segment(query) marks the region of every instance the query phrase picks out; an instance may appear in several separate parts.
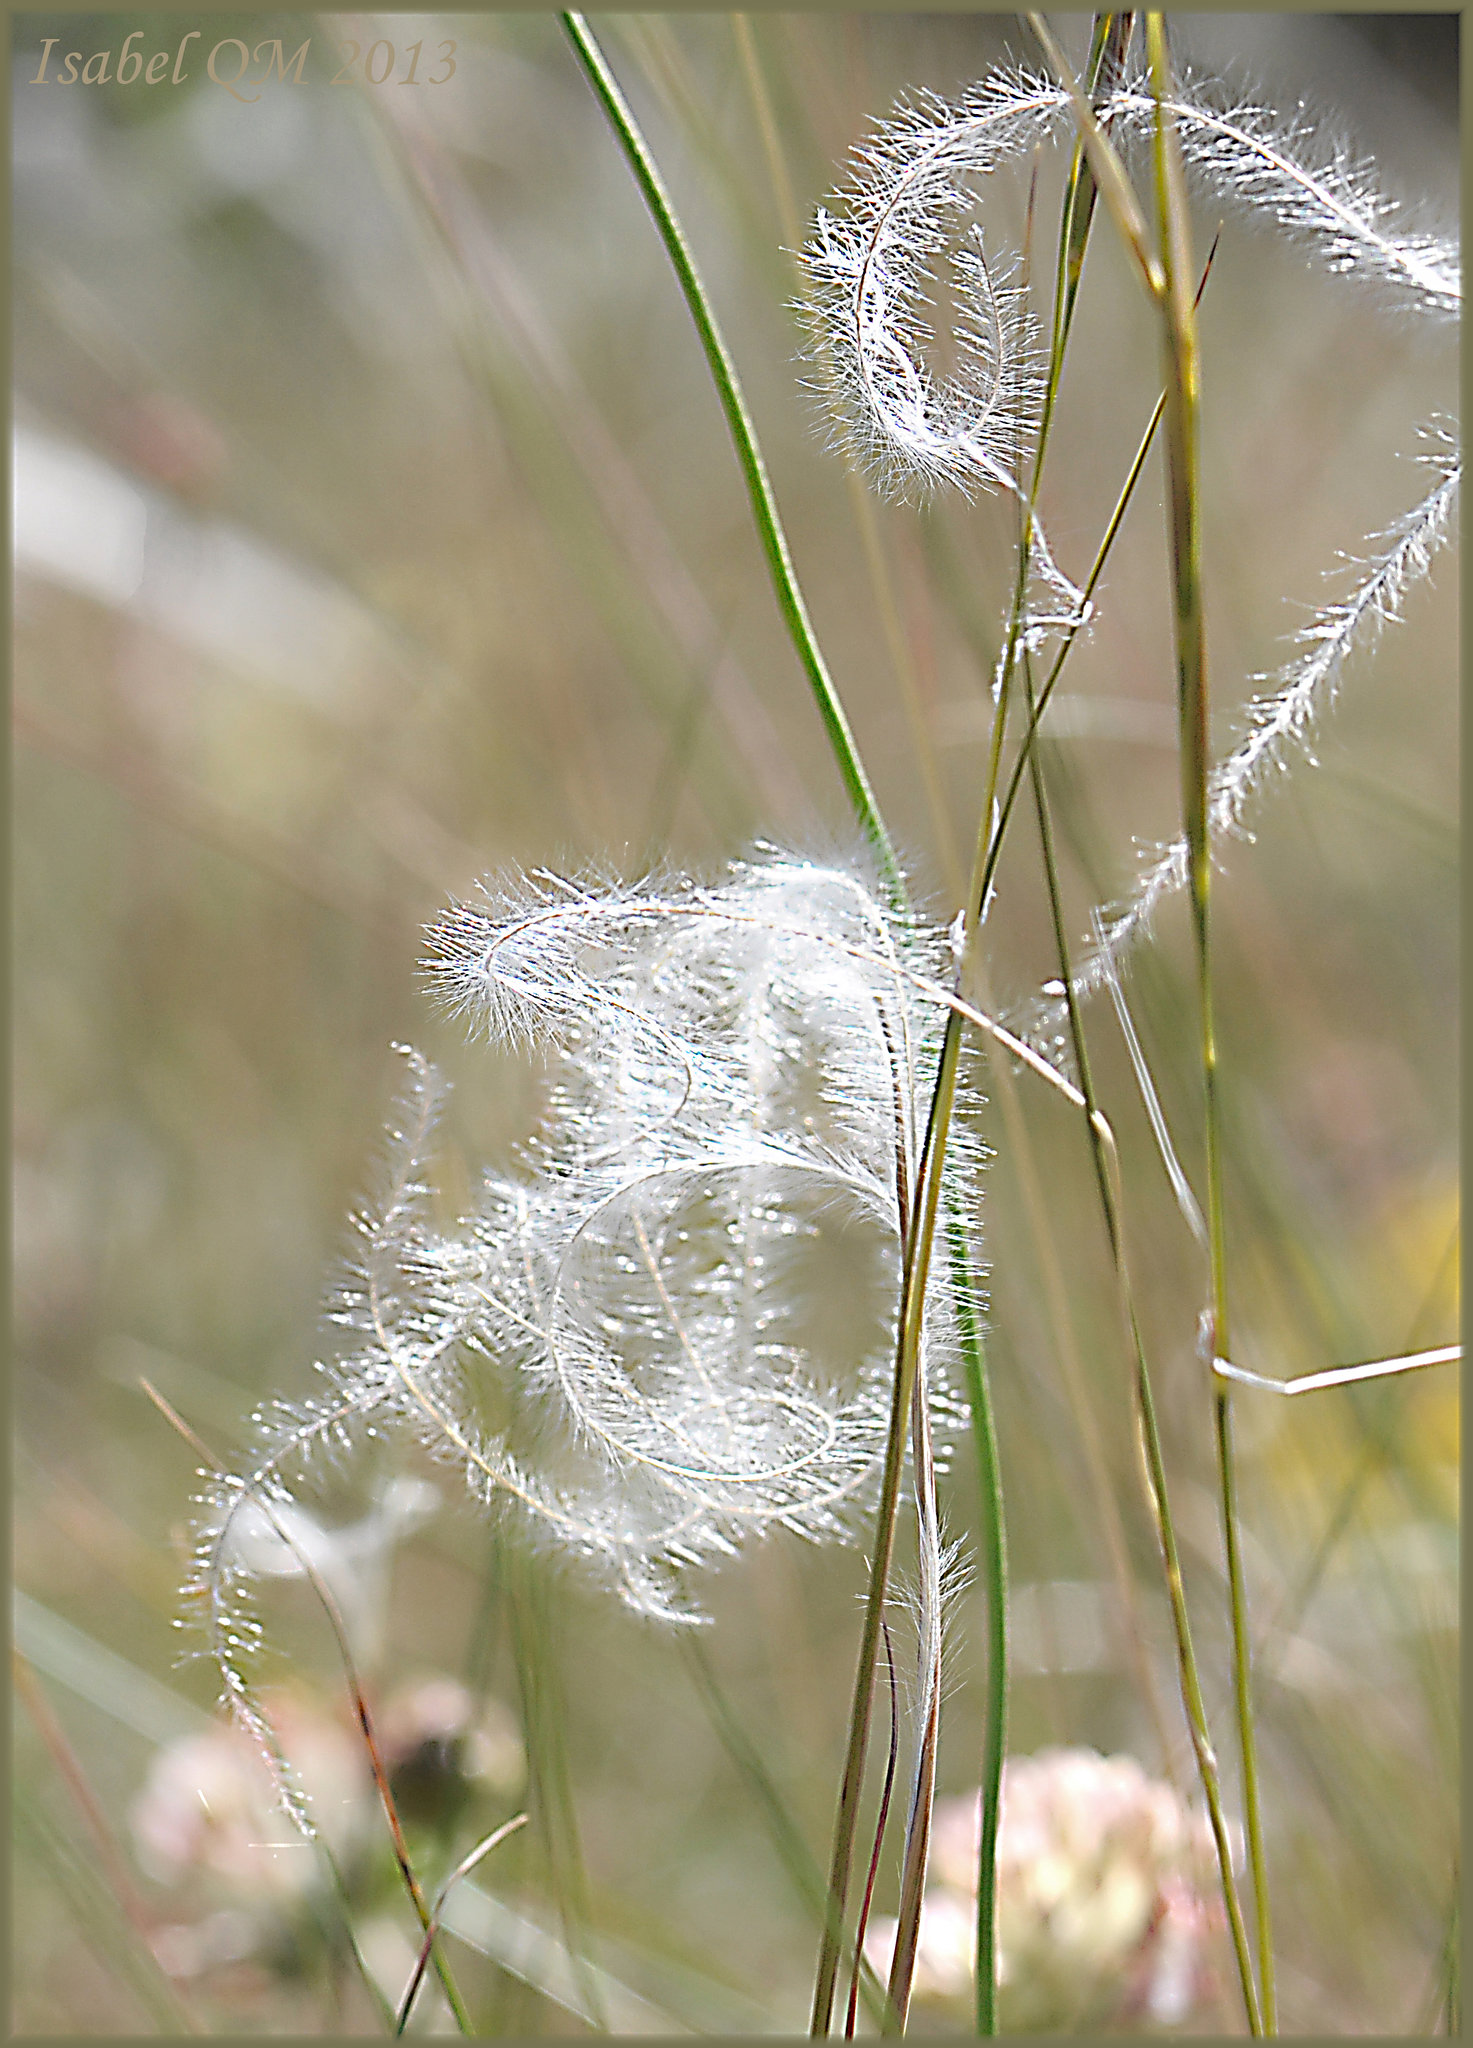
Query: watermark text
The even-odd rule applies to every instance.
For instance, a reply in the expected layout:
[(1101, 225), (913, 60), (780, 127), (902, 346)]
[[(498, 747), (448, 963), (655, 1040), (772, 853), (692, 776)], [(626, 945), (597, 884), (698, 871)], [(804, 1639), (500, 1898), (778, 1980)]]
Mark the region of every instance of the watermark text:
[[(145, 32), (138, 28), (124, 36), (115, 61), (112, 47), (87, 54), (77, 50), (57, 54), (62, 38), (45, 38), (31, 85), (181, 85), (202, 61), (205, 75), (243, 104), (255, 104), (269, 84), (303, 84), (313, 49), (310, 36), (289, 56), (282, 38), (264, 40), (253, 47), (238, 37), (223, 37), (206, 50), (203, 31), (185, 31), (174, 48), (146, 52), (140, 48)], [(424, 39), (402, 46), (382, 38), (365, 47), (351, 39), (330, 47), (314, 61), (314, 76), (334, 85), (365, 83), (372, 86), (447, 84), (456, 73), (456, 41), (442, 39), (427, 52)]]

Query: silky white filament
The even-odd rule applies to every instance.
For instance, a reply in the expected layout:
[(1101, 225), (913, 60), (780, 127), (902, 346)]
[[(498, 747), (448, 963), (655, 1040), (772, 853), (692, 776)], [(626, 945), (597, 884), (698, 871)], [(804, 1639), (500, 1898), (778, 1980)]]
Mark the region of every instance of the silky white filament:
[[(1250, 803), (1272, 771), (1286, 769), (1295, 756), (1305, 758), (1317, 718), (1332, 701), (1342, 672), (1352, 652), (1400, 614), (1407, 592), (1427, 574), (1432, 556), (1447, 541), (1461, 478), (1461, 461), (1454, 445), (1444, 437), (1439, 452), (1429, 458), (1438, 480), (1421, 502), (1380, 539), (1383, 552), (1355, 565), (1364, 572), (1343, 598), (1325, 608), (1296, 637), (1302, 650), (1249, 705), (1246, 732), (1231, 754), (1213, 771), (1208, 783), (1208, 828), (1213, 842), (1242, 832)], [(1160, 905), (1189, 882), (1186, 839), (1178, 837), (1151, 857), (1127, 903), (1099, 921), (1100, 943), (1078, 968), (1072, 986), (1081, 999), (1104, 985), (1148, 930)], [(1028, 1035), (1041, 1045), (1053, 1043), (1065, 1015), (1062, 999), (1039, 1007)]]
[[(932, 994), (951, 969), (945, 938), (901, 925), (849, 870), (769, 853), (709, 888), (684, 880), (623, 885), (517, 876), (448, 911), (431, 930), (426, 973), (445, 1006), (504, 1041), (545, 1047), (555, 1069), (543, 1128), (510, 1174), (488, 1173), (473, 1210), (447, 1229), (431, 1215), (429, 1157), (440, 1086), (426, 1060), (404, 1047), (409, 1082), (377, 1198), (355, 1219), (356, 1253), (332, 1308), (345, 1339), (318, 1400), (265, 1413), (252, 1469), (212, 1485), (204, 1502), (195, 1581), (228, 1698), (265, 1739), (247, 1684), (250, 1564), (267, 1538), (288, 1542), (312, 1467), (380, 1433), (416, 1438), (480, 1503), (654, 1620), (701, 1620), (692, 1575), (780, 1526), (814, 1540), (848, 1535), (877, 1480), (889, 1428), (904, 1205), (913, 1190), (943, 1006)], [(940, 1260), (928, 1296), (924, 1365), (933, 1428), (944, 1444), (960, 1411), (945, 1382), (955, 1281)], [(966, 1136), (959, 1134), (956, 1172), (968, 1171)]]
[[(1011, 286), (1017, 257), (989, 250), (968, 215), (979, 205), (979, 180), (1041, 139), (1073, 132), (1069, 95), (1044, 77), (1012, 70), (995, 74), (951, 106), (929, 95), (899, 112), (858, 154), (850, 189), (819, 218), (806, 258), (815, 293), (815, 357), (827, 365), (837, 433), (887, 489), (998, 488), (1024, 496), (1023, 468), (1036, 436), (1042, 387), (1036, 323)], [(1346, 147), (1325, 140), (1303, 115), (1286, 121), (1253, 102), (1232, 102), (1191, 81), (1166, 102), (1189, 172), (1211, 197), (1264, 220), (1332, 272), (1425, 319), (1446, 320), (1461, 311), (1460, 255), (1456, 242), (1414, 225)], [(1300, 755), (1352, 652), (1395, 616), (1449, 533), (1462, 467), (1453, 435), (1438, 428), (1433, 489), (1392, 530), (1373, 538), (1356, 582), (1298, 635), (1299, 651), (1249, 707), (1246, 732), (1209, 781), (1208, 823), (1214, 842), (1242, 830), (1246, 809), (1270, 772)], [(1129, 900), (1103, 921), (1103, 940), (1075, 978), (1081, 997), (1100, 987), (1190, 874), (1185, 840), (1178, 839), (1151, 855)], [(1030, 504), (1030, 555), (1049, 598), (1025, 608), (1022, 645), (1085, 622), (1082, 598), (1056, 565)], [(926, 368), (927, 304), (937, 264), (949, 251), (964, 310), (955, 339), (961, 373), (939, 383)], [(1148, 146), (1158, 115), (1157, 97), (1139, 80), (1126, 80), (1100, 97), (1099, 123), (1128, 155)], [(1028, 1034), (1041, 1047), (1057, 1048), (1065, 1007), (1056, 997), (1036, 1007)], [(993, 688), (1017, 648), (1003, 646)]]

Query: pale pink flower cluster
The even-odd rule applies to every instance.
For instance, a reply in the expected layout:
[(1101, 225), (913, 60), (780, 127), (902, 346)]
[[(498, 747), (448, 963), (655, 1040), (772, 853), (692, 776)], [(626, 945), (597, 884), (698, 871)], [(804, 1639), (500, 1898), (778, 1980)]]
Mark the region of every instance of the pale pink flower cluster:
[[(1207, 1822), (1130, 1756), (1104, 1757), (1091, 1750), (1055, 1748), (1007, 1761), (1004, 1772), (998, 1851), (997, 1922), (1001, 2019), (1005, 2031), (1061, 2030), (1121, 2021), (1178, 2024), (1207, 1996), (1223, 1914), (1215, 1896), (1213, 1843)], [(914, 1996), (969, 2012), (973, 1999), (980, 1795), (937, 1801), (932, 1842), (932, 1874), (922, 1910)], [(874, 1922), (865, 1947), (880, 1974), (887, 1973), (895, 1922)]]
[[(137, 1858), (144, 1873), (188, 1903), (189, 1921), (155, 1930), (155, 1951), (171, 1975), (190, 1976), (253, 1956), (284, 1953), (282, 1940), (312, 1920), (312, 1895), (329, 1882), (325, 1849), (351, 1889), (372, 1873), (375, 1849), (381, 1862), (389, 1836), (362, 1733), (302, 1687), (268, 1690), (259, 1709), (311, 1810), (316, 1841), (305, 1835), (281, 1800), (280, 1783), (254, 1731), (237, 1721), (223, 1720), (159, 1749), (129, 1815)], [(526, 1772), (521, 1740), (509, 1713), (495, 1699), (476, 1702), (456, 1680), (435, 1676), (409, 1684), (390, 1696), (376, 1720), (376, 1742), (403, 1823), (431, 1825), (478, 1795), (503, 1800), (519, 1791)]]
[[(143, 1870), (162, 1884), (188, 1882), (283, 1905), (309, 1891), (322, 1877), (313, 1848), (282, 1808), (275, 1780), (255, 1740), (240, 1726), (225, 1721), (159, 1750), (130, 1815), (135, 1844)], [(262, 1703), (277, 1737), (312, 1799), (314, 1818), (327, 1847), (339, 1858), (349, 1854), (363, 1834), (365, 1765), (361, 1743), (346, 1725), (295, 1690), (268, 1693)]]

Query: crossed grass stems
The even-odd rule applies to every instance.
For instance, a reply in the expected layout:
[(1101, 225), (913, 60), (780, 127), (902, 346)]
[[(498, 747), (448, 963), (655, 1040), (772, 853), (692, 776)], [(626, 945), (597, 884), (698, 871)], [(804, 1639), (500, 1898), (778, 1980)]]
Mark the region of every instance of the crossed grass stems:
[[(1128, 1354), (1151, 1509), (1164, 1567), (1182, 1705), (1212, 1830), (1245, 2018), (1253, 2034), (1277, 2031), (1272, 1934), (1253, 1720), (1229, 1385), (1266, 1383), (1230, 1363), (1210, 916), (1211, 837), (1236, 823), (1251, 785), (1279, 741), (1301, 735), (1349, 643), (1388, 616), (1441, 537), (1460, 471), (1445, 458), (1438, 487), (1399, 530), (1350, 601), (1318, 623), (1313, 646), (1224, 771), (1209, 766), (1207, 673), (1202, 611), (1196, 305), (1212, 262), (1194, 272), (1177, 120), (1203, 113), (1176, 97), (1162, 16), (1145, 16), (1146, 89), (1121, 89), (1135, 17), (1096, 16), (1084, 76), (1077, 84), (1041, 18), (1028, 18), (1059, 85), (1040, 90), (1039, 106), (1070, 114), (1076, 131), (1058, 234), (1052, 322), (1039, 390), (1014, 392), (986, 433), (920, 452), (938, 475), (1007, 492), (1017, 505), (1017, 574), (994, 682), (994, 713), (973, 870), (952, 936), (954, 984), (918, 983), (945, 1016), (922, 1140), (907, 1146), (905, 1106), (896, 1093), (900, 1285), (894, 1368), (865, 1609), (813, 2003), (812, 2032), (829, 2033), (841, 1969), (850, 1969), (845, 2033), (853, 2034), (861, 1987), (885, 2032), (905, 2030), (916, 1963), (939, 1738), (944, 1573), (922, 1342), (932, 1263), (948, 1263), (982, 1507), (981, 1570), (989, 1613), (976, 1930), (976, 2030), (997, 2032), (995, 1852), (1007, 1727), (1006, 1538), (996, 1436), (964, 1212), (945, 1171), (967, 1023), (1061, 1091), (1084, 1118)], [(1034, 741), (1158, 432), (1165, 425), (1184, 831), (1081, 968), (1070, 959), (1046, 792)], [(1094, 1097), (1080, 998), (1104, 982), (1118, 1003), (1156, 1136), (1188, 1227), (1205, 1253), (1205, 1296), (1198, 1351), (1210, 1373), (1253, 1929), (1250, 1940), (1192, 1640), (1153, 1395), (1127, 1260), (1119, 1163), (1110, 1127)], [(1084, 584), (1076, 590), (1054, 563), (1035, 510), (1086, 250), (1102, 199), (1161, 323), (1164, 383)], [(899, 863), (810, 621), (738, 378), (658, 167), (585, 19), (571, 12), (561, 18), (665, 242), (725, 411), (781, 612), (805, 672), (854, 812), (869, 843), (886, 912), (901, 932), (916, 924)], [(1174, 1154), (1119, 992), (1117, 959), (1145, 927), (1156, 897), (1185, 882), (1195, 938), (1206, 1166), (1204, 1218)], [(1026, 773), (1039, 832), (1059, 973), (1056, 1003), (1078, 1084), (969, 997), (982, 980), (979, 934)], [(863, 1940), (897, 1768), (894, 1667), (886, 1615), (907, 1456), (920, 1536), (920, 1687), (893, 1960), (884, 1992), (867, 1979)], [(857, 1925), (848, 1932), (848, 1912), (882, 1649), (891, 1682), (891, 1749)], [(498, 1830), (451, 1876), (431, 1911), (401, 1855), (401, 1869), (425, 1934), (415, 1976), (396, 2017), (401, 2032), (427, 1964), (433, 1959), (458, 2025), (469, 2024), (435, 1936), (448, 1887), (503, 1836)], [(999, 355), (973, 343), (1001, 394), (1010, 375), (1000, 352), (1029, 280), (1032, 198), (1021, 288), (1003, 289), (978, 253), (972, 267)], [(1097, 110), (1129, 114), (1149, 133), (1153, 203), (1149, 222)], [(1447, 1349), (1311, 1376), (1279, 1391), (1304, 1391), (1456, 1357)], [(811, 264), (819, 296), (844, 264), (831, 241)], [(1450, 275), (1431, 257), (1425, 293), (1454, 302)], [(1024, 726), (1008, 776), (1001, 772), (1010, 717)], [(1058, 647), (1041, 681), (1036, 666), (1051, 635)]]
[[(1019, 506), (1018, 576), (995, 688), (996, 704), (976, 857), (963, 912), (959, 952), (964, 963), (985, 911), (998, 856), (1026, 764), (1037, 814), (1071, 1045), (1081, 1086), (1068, 1091), (1084, 1113), (1129, 1350), (1154, 1515), (1165, 1566), (1182, 1699), (1212, 1827), (1247, 2022), (1254, 2034), (1277, 2029), (1272, 1939), (1249, 1680), (1247, 1625), (1227, 1381), (1246, 1376), (1229, 1364), (1218, 1092), (1210, 947), (1210, 828), (1241, 791), (1214, 785), (1207, 754), (1207, 676), (1202, 614), (1198, 418), (1200, 383), (1183, 168), (1172, 122), (1172, 86), (1163, 19), (1146, 17), (1157, 234), (1153, 239), (1120, 161), (1094, 115), (1089, 96), (1119, 81), (1132, 27), (1129, 15), (1096, 17), (1082, 93), (1040, 17), (1029, 20), (1071, 102), (1079, 131), (1065, 192), (1043, 406), (1026, 494), (985, 451), (977, 463), (987, 480), (1011, 488)], [(1214, 1427), (1232, 1630), (1234, 1685), (1257, 1950), (1255, 1974), (1192, 1643), (1152, 1393), (1127, 1266), (1113, 1138), (1096, 1104), (1061, 908), (1047, 803), (1033, 740), (1163, 416), (1166, 421), (1184, 816), (1183, 848), (1196, 942), (1207, 1165), (1207, 1243), (1211, 1290), (1199, 1347), (1213, 1369)], [(1037, 690), (1026, 618), (1030, 575), (1039, 556), (1057, 585), (1034, 509), (1097, 196), (1102, 194), (1163, 322), (1165, 385), (1047, 679)], [(917, 1383), (921, 1317), (952, 1111), (963, 1011), (949, 1010), (904, 1253), (895, 1390), (831, 1875), (830, 1907), (812, 2013), (815, 2034), (830, 2026), (863, 1779), (907, 1425), (920, 1518), (931, 1524), (929, 1455), (921, 1409), (906, 1410)], [(672, 210), (631, 115), (583, 22), (568, 16), (568, 30), (613, 121), (680, 275), (737, 440), (759, 529), (855, 808), (901, 910), (905, 896), (886, 830), (810, 631), (741, 395)], [(977, 2027), (996, 2031), (993, 1870), (1006, 1716), (1005, 1544), (995, 1441), (980, 1330), (963, 1321), (962, 1346), (984, 1507), (983, 1547), (991, 1626), (977, 1917)], [(904, 2027), (918, 1938), (937, 1728), (928, 1671), (888, 2001), (887, 2026)], [(1020, 676), (1027, 726), (1001, 806), (996, 799), (1010, 703)], [(1189, 1224), (1200, 1237), (1200, 1219), (1166, 1140), (1166, 1157)], [(947, 1256), (966, 1263), (965, 1223), (948, 1218)], [(1111, 945), (1102, 942), (1091, 966), (1116, 992)], [(1144, 926), (1149, 906), (1115, 940)], [(1438, 1362), (1452, 1353), (1421, 1354), (1414, 1363)]]
[[(1163, 17), (1145, 17), (1157, 234), (1154, 238), (1090, 98), (1121, 79), (1133, 17), (1096, 16), (1082, 92), (1040, 17), (1028, 18), (1076, 116), (1078, 135), (1065, 191), (1045, 389), (1027, 492), (986, 450), (965, 449), (984, 479), (1011, 489), (1020, 510), (1014, 603), (998, 669), (986, 791), (958, 949), (963, 971), (986, 908), (1005, 829), (1027, 767), (1035, 803), (1078, 1090), (1062, 1084), (1084, 1114), (1130, 1353), (1153, 1510), (1165, 1568), (1183, 1703), (1213, 1832), (1246, 2018), (1254, 2034), (1277, 2029), (1272, 1935), (1249, 1677), (1249, 1651), (1228, 1382), (1255, 1378), (1230, 1365), (1210, 916), (1211, 831), (1236, 823), (1259, 762), (1285, 732), (1300, 731), (1325, 672), (1310, 663), (1235, 762), (1236, 776), (1214, 776), (1208, 759), (1207, 676), (1202, 606), (1198, 454), (1200, 379), (1193, 288), (1185, 185)], [(1185, 866), (1196, 946), (1205, 1139), (1209, 1294), (1198, 1347), (1213, 1373), (1214, 1430), (1232, 1632), (1234, 1687), (1257, 1952), (1255, 1973), (1191, 1637), (1155, 1408), (1126, 1261), (1114, 1140), (1093, 1098), (1078, 996), (1105, 978), (1118, 999), (1113, 960)], [(1166, 421), (1184, 836), (1095, 955), (1083, 988), (1071, 968), (1043, 782), (1033, 741), (1163, 417)], [(1097, 198), (1101, 193), (1162, 321), (1166, 386), (1145, 433), (1047, 679), (1036, 689), (1027, 614), (1030, 575), (1039, 561), (1055, 588), (1060, 582), (1033, 511)], [(934, 1483), (922, 1404), (915, 1402), (922, 1308), (933, 1250), (964, 1010), (949, 1008), (903, 1257), (894, 1396), (831, 1874), (829, 1912), (814, 1995), (813, 2032), (830, 2028), (866, 1756), (907, 1428), (919, 1520), (934, 1529)], [(676, 267), (727, 413), (784, 613), (809, 676), (849, 794), (897, 909), (909, 910), (892, 846), (809, 624), (740, 388), (670, 203), (634, 119), (583, 20), (567, 15), (568, 32), (613, 123)], [(984, 1507), (983, 1547), (990, 1629), (977, 1924), (977, 2027), (996, 2032), (994, 1858), (1006, 1716), (1006, 1537), (981, 1331), (964, 1317), (960, 1336)], [(903, 2029), (914, 1971), (935, 1763), (938, 1691), (927, 1670), (886, 2024)], [(1009, 707), (1020, 677), (1027, 725), (1001, 806), (998, 786)], [(1416, 569), (1443, 516), (1437, 491), (1400, 536)], [(1139, 1061), (1152, 1119), (1194, 1236), (1204, 1232)], [(1336, 625), (1355, 627), (1381, 595), (1372, 582), (1319, 637), (1334, 644)], [(966, 1267), (965, 1221), (949, 1215), (945, 1254)], [(1380, 1368), (1409, 1369), (1456, 1356), (1448, 1347)], [(1451, 276), (1430, 263), (1430, 295), (1453, 297)], [(1342, 1384), (1350, 1372), (1312, 1376), (1316, 1385)], [(994, 292), (992, 312), (1001, 347), (1002, 303)], [(1392, 548), (1387, 583), (1406, 567)], [(1441, 482), (1450, 499), (1458, 475), (1451, 465)], [(973, 278), (993, 291), (981, 256)]]

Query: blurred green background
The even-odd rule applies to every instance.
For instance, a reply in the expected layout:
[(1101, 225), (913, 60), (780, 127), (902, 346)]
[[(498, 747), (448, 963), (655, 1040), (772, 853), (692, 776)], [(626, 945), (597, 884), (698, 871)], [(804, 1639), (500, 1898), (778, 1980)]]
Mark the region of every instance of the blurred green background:
[[(13, 65), (15, 477), (15, 1565), (32, 1693), (17, 1708), (14, 2025), (22, 2033), (363, 2031), (373, 2008), (313, 1955), (165, 1975), (148, 1948), (205, 1907), (136, 1863), (129, 1814), (157, 1754), (214, 1695), (174, 1628), (197, 1458), (139, 1389), (147, 1378), (226, 1462), (239, 1457), (254, 1403), (307, 1392), (329, 1282), (398, 1077), (390, 1041), (418, 1043), (455, 1079), (441, 1178), (451, 1205), (536, 1122), (543, 1075), (437, 1018), (416, 973), (423, 924), (484, 872), (666, 862), (712, 874), (761, 838), (818, 850), (854, 844), (841, 787), (772, 598), (722, 418), (664, 254), (555, 17), (211, 15), (181, 85), (33, 85), (43, 48), (175, 50), (184, 15), (21, 15)], [(1450, 550), (1372, 655), (1357, 656), (1308, 766), (1273, 782), (1216, 895), (1232, 1288), (1239, 1362), (1279, 1377), (1450, 1341), (1457, 1323), (1457, 574)], [(741, 1736), (726, 1742), (683, 1644), (500, 1550), (476, 1515), (449, 1498), (395, 1552), (374, 1686), (449, 1674), (520, 1727), (531, 1780), (488, 1792), (487, 1827), (525, 1803), (533, 1819), (477, 1876), (530, 1924), (571, 1938), (638, 1999), (607, 2014), (633, 2031), (804, 2029), (817, 1929), (738, 1752), (755, 1746), (795, 1839), (825, 1864), (857, 1641), (863, 1554), (775, 1542), (713, 1579), (703, 1651)], [(671, 185), (745, 382), (819, 635), (918, 893), (944, 922), (957, 908), (985, 766), (989, 676), (1012, 578), (1013, 513), (997, 502), (867, 506), (826, 438), (802, 347), (794, 250), (866, 129), (910, 89), (954, 93), (1006, 56), (1034, 61), (1025, 27), (990, 15), (618, 15), (596, 24)], [(1244, 1393), (1237, 1404), (1285, 2030), (1401, 2033), (1437, 2024), (1456, 1875), (1456, 1395), (1442, 1371), (1289, 1403)], [(1016, 1602), (1012, 1748), (1079, 1742), (1189, 1775), (1098, 1209), (1078, 1122), (1027, 1077), (990, 1070), (979, 1122), (997, 1152), (980, 1195)], [(1243, 699), (1328, 591), (1324, 574), (1422, 496), (1415, 429), (1455, 405), (1456, 351), (1252, 227), (1228, 222), (1203, 306), (1208, 634), (1220, 751)], [(1178, 791), (1161, 473), (1153, 459), (1059, 703), (1046, 758), (1074, 937), (1175, 825)], [(1176, 52), (1352, 139), (1394, 194), (1456, 219), (1456, 41), (1370, 19), (1181, 16)], [(1122, 1139), (1129, 1225), (1219, 1748), (1232, 1750), (1208, 1395), (1192, 1349), (1203, 1276), (1154, 1155), (1113, 1018), (1090, 1010), (1099, 1091)], [(1093, 246), (1041, 505), (1055, 554), (1084, 572), (1158, 388), (1157, 333), (1105, 223)], [(1201, 1177), (1188, 921), (1177, 905), (1130, 978), (1131, 1000), (1189, 1175)], [(1022, 1005), (1055, 969), (1032, 821), (1019, 816), (988, 931), (996, 1001)], [(485, 2031), (575, 2031), (592, 1994), (532, 1961), (521, 1975), (451, 1945)], [(331, 1639), (300, 1587), (268, 1599), (273, 1671), (341, 1704)], [(940, 1789), (977, 1783), (982, 1613), (963, 1601)], [(312, 48), (302, 77), (244, 102), (207, 78), (201, 51), (234, 34)], [(1154, 1720), (1133, 1673), (1093, 1471), (1107, 1476), (1161, 1706)], [(1020, 241), (1029, 191), (1022, 171), (985, 181), (988, 246)], [(1062, 165), (1039, 159), (1035, 276), (1048, 278)], [(384, 85), (329, 83), (346, 39), (395, 55)], [(966, 1458), (950, 1486), (958, 1531), (974, 1517)], [(371, 1912), (402, 1930), (411, 1923), (387, 1883)], [(1186, 2028), (1235, 2024), (1209, 1997)]]

